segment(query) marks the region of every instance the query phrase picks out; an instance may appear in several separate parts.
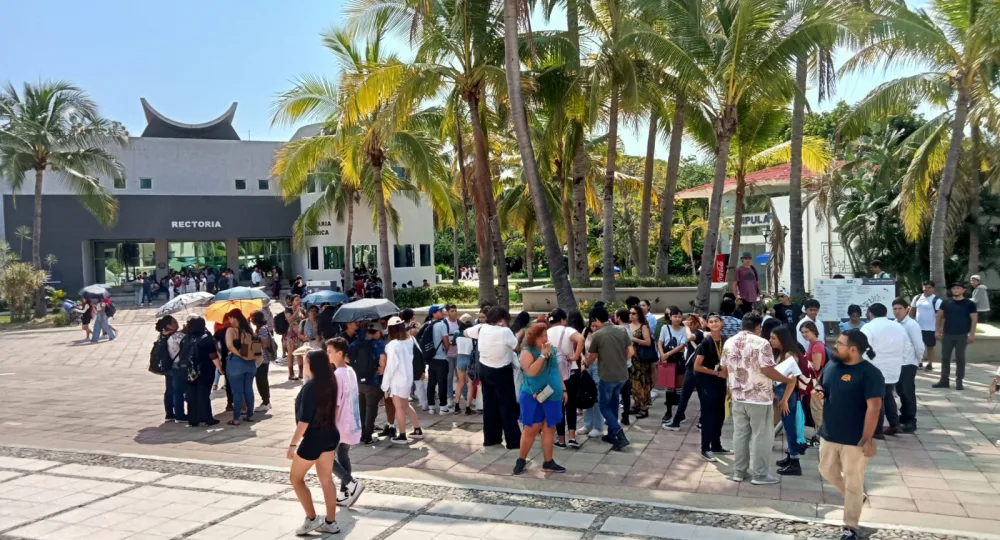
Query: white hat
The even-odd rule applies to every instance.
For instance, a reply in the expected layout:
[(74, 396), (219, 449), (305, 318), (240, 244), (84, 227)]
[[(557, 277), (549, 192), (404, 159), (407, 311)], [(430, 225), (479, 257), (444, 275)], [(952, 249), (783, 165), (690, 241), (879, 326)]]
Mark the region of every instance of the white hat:
[(387, 326), (392, 326), (404, 324), (401, 318), (397, 316), (391, 316), (387, 322)]
[(778, 292), (778, 295), (781, 296), (790, 296), (788, 292), (785, 288), (780, 288)]
[(981, 281), (980, 275), (976, 274), (978, 275), (973, 275), (970, 277), (970, 281), (971, 280)]

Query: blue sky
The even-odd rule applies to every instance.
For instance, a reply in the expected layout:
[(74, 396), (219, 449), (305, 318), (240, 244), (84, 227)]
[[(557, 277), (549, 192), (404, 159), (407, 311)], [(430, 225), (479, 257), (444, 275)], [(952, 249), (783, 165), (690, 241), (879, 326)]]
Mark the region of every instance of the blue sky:
[[(123, 122), (133, 135), (139, 135), (146, 124), (138, 98), (145, 97), (153, 107), (168, 117), (186, 123), (204, 122), (220, 115), (234, 101), (239, 102), (234, 124), (242, 139), (287, 140), (296, 128), (288, 126), (270, 127), (270, 112), (275, 94), (291, 86), (290, 80), (303, 73), (335, 74), (333, 58), (319, 43), (320, 33), (344, 21), (343, 1), (297, 0), (283, 3), (261, 0), (210, 0), (199, 2), (137, 2), (133, 0), (105, 0), (87, 3), (49, 0), (42, 24), (9, 24), (37, 19), (39, 12), (31, 2), (13, 2), (5, 8), (4, 52), (0, 54), (0, 82), (10, 81), (17, 86), (42, 79), (64, 79), (85, 89), (100, 105), (104, 116)], [(878, 75), (841, 80), (836, 98), (853, 103), (884, 78)], [(639, 133), (620, 129), (626, 152), (637, 156), (645, 153), (645, 125)], [(410, 47), (402, 40), (394, 41), (397, 51), (405, 58)], [(657, 157), (666, 158), (665, 144), (658, 145)], [(536, 20), (535, 28), (560, 27)], [(563, 15), (557, 14), (554, 21), (564, 21)]]

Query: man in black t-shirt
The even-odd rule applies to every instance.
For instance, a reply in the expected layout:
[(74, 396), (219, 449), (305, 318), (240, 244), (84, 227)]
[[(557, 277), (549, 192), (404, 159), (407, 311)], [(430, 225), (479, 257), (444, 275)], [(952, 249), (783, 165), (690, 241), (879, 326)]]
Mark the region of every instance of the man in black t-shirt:
[(939, 382), (931, 387), (936, 388), (948, 388), (950, 384), (950, 364), (952, 351), (954, 350), (956, 362), (956, 390), (963, 390), (963, 381), (965, 373), (965, 354), (967, 345), (974, 342), (978, 317), (976, 305), (972, 300), (964, 297), (965, 291), (965, 285), (961, 282), (956, 282), (951, 285), (952, 298), (942, 302), (940, 308), (937, 312), (936, 337), (941, 343), (941, 374)]
[(814, 391), (813, 399), (824, 399), (823, 420), (820, 430), (820, 472), (844, 497), (844, 529), (841, 540), (858, 538), (857, 530), (864, 500), (864, 476), (868, 459), (876, 455), (876, 446), (873, 439), (885, 391), (884, 377), (879, 369), (867, 360), (874, 357), (866, 335), (859, 330), (849, 330), (840, 336), (835, 346), (833, 361), (825, 366), (821, 379), (821, 388)]
[(774, 317), (781, 321), (790, 328), (794, 328), (803, 314), (801, 306), (793, 305), (789, 296), (786, 290), (781, 289), (778, 294), (779, 303), (773, 305)]

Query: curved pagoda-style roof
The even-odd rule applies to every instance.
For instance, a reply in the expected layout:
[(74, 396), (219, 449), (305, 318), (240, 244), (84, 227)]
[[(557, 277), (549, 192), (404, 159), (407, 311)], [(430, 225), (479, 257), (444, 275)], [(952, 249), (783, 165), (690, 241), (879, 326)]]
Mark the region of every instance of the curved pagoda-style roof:
[(233, 102), (226, 112), (217, 118), (208, 122), (197, 124), (188, 124), (169, 119), (154, 109), (145, 98), (141, 98), (141, 102), (147, 122), (147, 126), (142, 133), (141, 137), (200, 139), (231, 140), (241, 140), (232, 124), (238, 102)]

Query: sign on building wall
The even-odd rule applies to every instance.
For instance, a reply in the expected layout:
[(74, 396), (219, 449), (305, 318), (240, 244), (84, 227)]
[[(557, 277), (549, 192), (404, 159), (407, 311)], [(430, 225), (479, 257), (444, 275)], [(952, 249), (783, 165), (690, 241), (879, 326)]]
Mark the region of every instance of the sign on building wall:
[(209, 228), (222, 228), (221, 222), (216, 220), (212, 221), (186, 220), (188, 221), (171, 221), (171, 228), (196, 228), (200, 229)]
[(814, 298), (820, 302), (821, 307), (818, 316), (819, 320), (825, 322), (838, 322), (846, 319), (848, 306), (855, 304), (860, 306), (863, 314), (867, 312), (867, 307), (874, 303), (881, 303), (889, 309), (895, 296), (895, 280), (889, 279), (851, 278), (853, 279), (814, 279), (812, 293)]
[(821, 244), (822, 271), (824, 276), (832, 278), (835, 275), (842, 275), (846, 277), (852, 276), (854, 272), (846, 253), (840, 243), (831, 243), (823, 241)]

